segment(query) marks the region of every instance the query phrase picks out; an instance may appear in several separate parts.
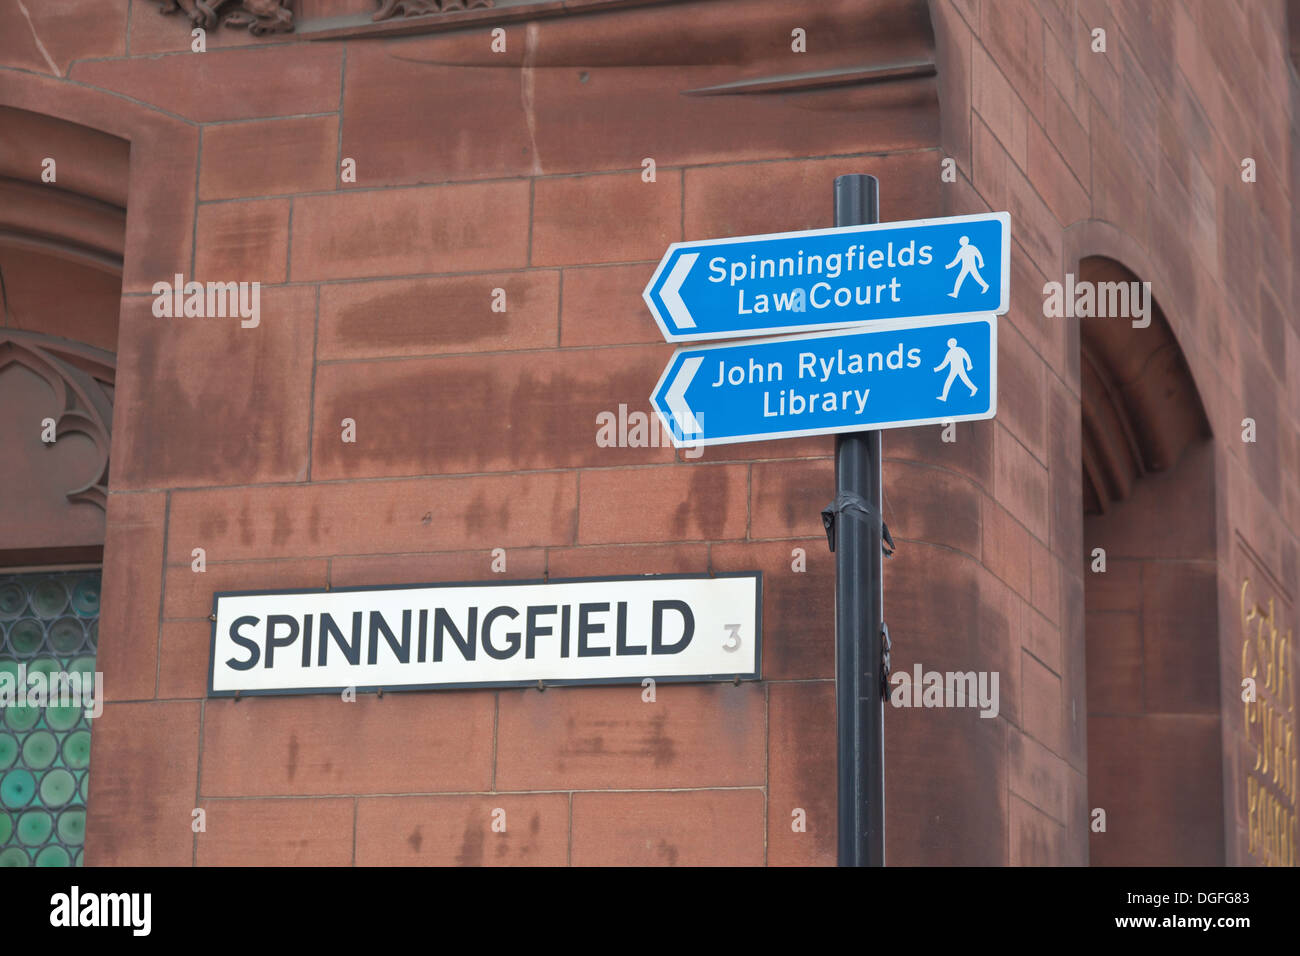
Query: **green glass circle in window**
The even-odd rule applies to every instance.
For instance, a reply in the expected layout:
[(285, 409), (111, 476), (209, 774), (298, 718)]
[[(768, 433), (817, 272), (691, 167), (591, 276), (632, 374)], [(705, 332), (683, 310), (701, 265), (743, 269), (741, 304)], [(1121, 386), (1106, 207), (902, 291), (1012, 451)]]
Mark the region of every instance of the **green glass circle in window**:
[(39, 720), (42, 708), (23, 706), (11, 706), (3, 708), (4, 720), (9, 727), (17, 731), (25, 731), (31, 729)]
[(80, 579), (73, 589), (71, 602), (74, 612), (81, 617), (97, 616), (99, 612), (100, 598), (100, 580), (97, 575)]
[(13, 822), (11, 816), (4, 811), (0, 811), (0, 847), (8, 843), (13, 830)]
[(71, 654), (81, 649), (85, 639), (85, 632), (79, 620), (72, 617), (61, 617), (50, 626), (49, 633), (50, 644), (55, 652), (62, 654)]
[(82, 656), (76, 658), (70, 662), (67, 668), (67, 672), (85, 675), (95, 673), (95, 656)]
[(10, 734), (0, 732), (0, 770), (6, 770), (16, 762), (19, 749), (17, 738)]
[(47, 680), (50, 675), (60, 671), (60, 666), (57, 660), (49, 657), (41, 657), (30, 662), (27, 666), (27, 672), (30, 680), (31, 675), (39, 673), (45, 675)]
[(39, 867), (66, 867), (70, 865), (71, 858), (67, 850), (56, 845), (46, 847), (36, 855), (35, 865)]
[(35, 795), (36, 787), (35, 779), (31, 773), (24, 769), (14, 769), (5, 773), (0, 779), (0, 803), (11, 809), (18, 809), (26, 806)]
[(80, 809), (71, 809), (63, 812), (59, 818), (57, 828), (58, 837), (64, 843), (70, 846), (79, 846), (84, 842), (85, 822), (85, 811)]
[(68, 593), (61, 581), (57, 579), (47, 579), (36, 584), (31, 591), (31, 602), (33, 610), (37, 615), (43, 618), (52, 618), (63, 612), (68, 603)]
[(10, 620), (17, 617), (27, 605), (27, 599), (22, 587), (13, 581), (0, 585), (0, 620)]
[(25, 867), (30, 865), (30, 859), (25, 851), (17, 847), (12, 847), (0, 852), (0, 868), (5, 867)]
[(88, 803), (88, 772), (83, 772), (80, 779), (79, 792), (82, 804)]
[(56, 707), (52, 706), (46, 708), (45, 716), (47, 725), (55, 731), (67, 731), (76, 726), (84, 713), (84, 707), (80, 706)]
[(65, 740), (62, 748), (63, 758), (66, 765), (74, 769), (83, 769), (87, 767), (90, 759), (90, 732), (83, 730), (79, 730), (69, 735)]
[(84, 843), (86, 810), (78, 808), (66, 810), (59, 817), (57, 828), (59, 839), (67, 845), (78, 847)]
[(13, 653), (20, 657), (27, 657), (37, 652), (41, 647), (44, 636), (43, 629), (39, 621), (33, 618), (23, 618), (12, 625), (9, 631), (8, 644)]
[(32, 769), (45, 769), (53, 763), (59, 751), (58, 743), (54, 735), (48, 731), (35, 731), (27, 736), (23, 744), (23, 759), (26, 766)]
[(70, 771), (61, 768), (48, 771), (41, 780), (39, 791), (41, 802), (48, 807), (61, 807), (70, 801), (77, 793), (77, 781)]
[(16, 831), (19, 841), (28, 846), (39, 846), (48, 840), (53, 829), (53, 820), (51, 814), (43, 810), (32, 809), (19, 815)]

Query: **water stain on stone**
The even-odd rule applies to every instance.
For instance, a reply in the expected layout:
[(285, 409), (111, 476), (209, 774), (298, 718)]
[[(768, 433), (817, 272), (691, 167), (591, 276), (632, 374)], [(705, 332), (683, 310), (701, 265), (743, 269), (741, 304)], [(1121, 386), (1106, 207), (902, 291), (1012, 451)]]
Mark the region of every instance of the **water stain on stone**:
[(711, 469), (696, 469), (692, 476), (690, 490), (686, 496), (694, 511), (694, 517), (703, 538), (712, 539), (721, 537), (725, 528), (730, 503), (728, 499), (729, 489), (726, 470), (721, 468)]
[(642, 720), (587, 720), (580, 731), (572, 717), (567, 721), (568, 738), (560, 753), (561, 761), (566, 757), (597, 757), (608, 754), (651, 758), (655, 767), (664, 767), (673, 764), (677, 756), (675, 741), (667, 734), (668, 718), (664, 713), (650, 717), (648, 730)]
[(774, 673), (787, 673), (789, 669), (804, 666), (810, 661), (830, 658), (828, 650), (824, 655), (823, 630), (810, 626), (815, 622), (824, 622), (827, 627), (833, 627), (832, 609), (826, 607), (826, 595), (834, 595), (833, 578), (817, 573), (810, 567), (808, 572), (765, 577), (763, 623), (768, 639), (764, 641), (763, 652), (765, 668)]
[(464, 511), (464, 517), (465, 527), (470, 536), (478, 536), (486, 530), (487, 525), (485, 519), (484, 512), (487, 506), (487, 500), (485, 494), (480, 490), (474, 497)]
[(676, 757), (675, 747), (673, 739), (666, 734), (667, 714), (658, 714), (651, 718), (650, 734), (644, 740), (644, 744), (639, 754), (652, 757), (655, 767), (663, 767), (672, 764)]
[(463, 866), (477, 866), (482, 863), (483, 857), (484, 832), (481, 823), (471, 821), (466, 827), (463, 835), (461, 848), (456, 857), (457, 863)]
[(252, 545), (254, 541), (255, 536), (251, 513), (246, 503), (241, 510), (239, 516), (240, 539), (242, 544), (247, 545)]
[(590, 756), (606, 753), (604, 739), (600, 734), (595, 736), (579, 737), (571, 740), (569, 744), (565, 749), (565, 754)]
[(751, 724), (755, 718), (755, 707), (761, 709), (762, 689), (760, 684), (746, 682), (738, 686), (722, 684), (713, 686), (711, 706), (716, 710), (719, 729), (725, 732), (733, 742), (739, 744), (750, 731)]
[[(467, 296), (449, 296), (444, 292), (439, 299), (453, 298), (449, 308), (441, 310), (445, 320), (430, 322), (375, 322), (375, 316), (393, 315), (401, 317), (415, 313), (424, 316), (428, 297), (438, 287), (431, 284), (392, 293), (376, 295), (342, 310), (336, 327), (339, 339), (353, 345), (362, 346), (369, 352), (385, 352), (405, 348), (414, 348), (423, 351), (445, 347), (455, 351), (480, 340), (499, 337), (508, 329), (507, 313), (481, 314), (481, 310), (474, 311), (474, 321), (456, 321), (457, 315), (469, 315), (468, 307), (462, 312), (457, 306), (468, 306)], [(511, 304), (517, 309), (526, 303), (521, 298), (512, 298)]]
[(834, 489), (833, 468), (819, 464), (817, 475), (800, 481), (774, 482), (760, 491), (758, 505), (761, 510), (780, 509), (786, 526), (810, 534), (817, 534), (824, 530), (820, 518), (821, 504), (810, 508), (810, 503), (820, 502), (822, 498), (831, 499)]
[(679, 851), (675, 846), (661, 839), (656, 849), (656, 855), (660, 857), (668, 866), (675, 866), (679, 857)]
[(407, 839), (407, 843), (411, 846), (414, 852), (420, 853), (423, 841), (421, 829), (418, 825)]
[[(423, 359), (406, 372), (398, 370), (365, 386), (341, 388), (326, 417), (332, 421), (353, 409), (366, 408), (368, 446), (376, 459), (411, 473), (450, 473), (574, 465), (592, 460), (592, 439), (596, 412), (608, 404), (607, 395), (619, 393), (622, 379), (632, 388), (636, 381), (618, 364), (612, 369), (587, 365), (569, 375), (563, 360), (551, 357), (509, 358), (505, 367), (489, 369), (486, 358), (454, 357), (432, 363)], [(331, 466), (349, 470), (369, 465), (333, 441), (321, 446)], [(437, 415), (428, 415), (426, 409), (438, 409)]]
[(200, 538), (216, 537), (223, 536), (229, 526), (225, 514), (219, 514), (204, 515), (197, 524)]
[(294, 780), (298, 766), (299, 746), (297, 739), (296, 734), (292, 734), (289, 741), (288, 750), (287, 772), (289, 780)]
[[(588, 425), (594, 422), (600, 404), (593, 395), (592, 383), (564, 373), (562, 368), (553, 366), (550, 374), (535, 374), (531, 368), (524, 369), (515, 381), (505, 412), (514, 426), (502, 435), (505, 440), (504, 455), (514, 468), (536, 467), (545, 463), (568, 465), (580, 463), (581, 457), (575, 454), (589, 447), (593, 438)], [(618, 394), (618, 383), (602, 378), (601, 383), (608, 388), (600, 394)], [(563, 396), (562, 403), (557, 401), (557, 396)]]
[(288, 541), (292, 531), (292, 524), (287, 509), (283, 505), (274, 507), (273, 514), (273, 522), (272, 545), (281, 545)]
[(672, 529), (676, 538), (682, 539), (699, 536), (708, 539), (721, 537), (725, 526), (729, 503), (727, 499), (728, 489), (726, 471), (721, 467), (697, 468), (692, 471), (690, 488), (683, 501), (673, 512)]

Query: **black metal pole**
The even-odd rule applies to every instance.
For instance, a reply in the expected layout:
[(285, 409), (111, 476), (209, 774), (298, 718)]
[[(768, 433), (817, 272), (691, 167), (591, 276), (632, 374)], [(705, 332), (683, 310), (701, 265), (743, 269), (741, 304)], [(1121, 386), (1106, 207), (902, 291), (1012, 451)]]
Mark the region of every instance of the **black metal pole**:
[[(882, 451), (880, 431), (840, 434), (836, 440), (836, 501), (843, 501), (845, 495), (860, 496), (873, 513), (873, 521), (840, 510), (835, 523), (836, 585), (836, 683), (838, 778), (838, 861), (841, 866), (884, 866), (884, 789), (883, 706), (880, 671), (883, 599), (881, 522)], [(879, 222), (879, 182), (874, 176), (857, 174), (836, 177), (834, 185), (836, 227)]]

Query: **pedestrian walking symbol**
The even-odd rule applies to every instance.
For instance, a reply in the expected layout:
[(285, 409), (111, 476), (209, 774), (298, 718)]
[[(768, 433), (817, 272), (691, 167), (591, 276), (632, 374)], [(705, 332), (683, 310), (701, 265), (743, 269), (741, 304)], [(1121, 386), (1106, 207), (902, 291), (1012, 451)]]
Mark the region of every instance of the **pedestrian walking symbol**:
[(948, 350), (942, 362), (932, 370), (937, 373), (946, 367), (950, 369), (941, 394), (936, 398), (940, 401), (947, 401), (949, 391), (955, 379), (959, 378), (970, 390), (970, 395), (974, 396), (978, 390), (976, 385), (972, 383), (966, 372), (974, 367), (968, 352), (957, 344), (956, 338), (949, 338), (947, 342)]
[(981, 287), (981, 294), (988, 292), (989, 286), (977, 270), (984, 267), (984, 260), (978, 248), (970, 243), (968, 236), (962, 235), (959, 240), (959, 248), (953, 260), (944, 267), (949, 270), (960, 263), (961, 267), (953, 291), (947, 294), (953, 298), (957, 298), (962, 284), (967, 275), (972, 275)]

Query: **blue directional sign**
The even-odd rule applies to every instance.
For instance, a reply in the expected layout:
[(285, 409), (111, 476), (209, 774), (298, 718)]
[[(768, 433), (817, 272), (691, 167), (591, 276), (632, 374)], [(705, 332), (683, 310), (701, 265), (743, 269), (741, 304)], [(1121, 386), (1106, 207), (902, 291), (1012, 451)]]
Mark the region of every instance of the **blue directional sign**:
[(689, 341), (846, 327), (883, 320), (970, 314), (1004, 314), (1009, 308), (1010, 214), (1000, 213), (887, 223), (671, 244), (642, 295), (668, 341)]
[(992, 418), (996, 411), (996, 316), (984, 315), (975, 317), (949, 316), (921, 321), (894, 320), (865, 328), (677, 349), (650, 398), (676, 446), (708, 445)]

